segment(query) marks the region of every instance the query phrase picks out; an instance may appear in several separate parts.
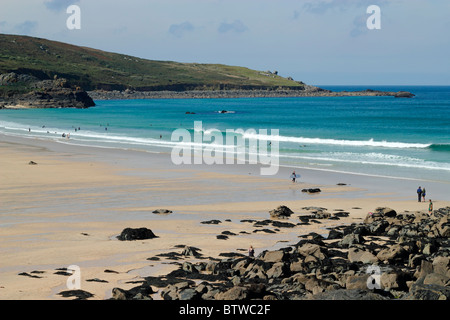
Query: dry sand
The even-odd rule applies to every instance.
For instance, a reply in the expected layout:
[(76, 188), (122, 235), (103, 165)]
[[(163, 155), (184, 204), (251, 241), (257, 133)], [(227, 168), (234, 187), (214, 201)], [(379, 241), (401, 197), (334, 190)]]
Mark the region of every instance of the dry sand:
[[(98, 149), (55, 145), (53, 149), (43, 146), (37, 141), (7, 142), (3, 138), (0, 142), (0, 204), (0, 299), (64, 299), (57, 293), (67, 290), (67, 276), (56, 274), (57, 269), (77, 265), (81, 271), (81, 289), (94, 294), (93, 299), (108, 299), (114, 286), (128, 289), (137, 285), (127, 282), (140, 280), (146, 276), (160, 276), (178, 268), (174, 261), (162, 258), (158, 261), (146, 260), (161, 253), (182, 252), (180, 245), (199, 247), (204, 256), (218, 257), (221, 252), (245, 252), (251, 244), (258, 254), (264, 250), (282, 247), (299, 242), (298, 236), (312, 232), (328, 235), (327, 227), (358, 222), (377, 207), (388, 206), (400, 212), (426, 210), (427, 204), (418, 202), (413, 198), (405, 200), (391, 192), (381, 193), (356, 186), (320, 185), (322, 192), (318, 195), (307, 195), (301, 192), (302, 188), (315, 187), (314, 180), (293, 184), (287, 179), (265, 177), (211, 168), (205, 170), (195, 167), (173, 167), (168, 156), (146, 155), (150, 161), (144, 163), (131, 161), (132, 152), (108, 153), (108, 157), (102, 158)], [(262, 232), (254, 233), (255, 227), (242, 219), (269, 220), (268, 211), (285, 204), (295, 212), (286, 222), (297, 223), (301, 214), (308, 213), (303, 207), (314, 206), (326, 207), (330, 213), (340, 209), (350, 213), (350, 217), (339, 220), (323, 220), (321, 224), (278, 229), (274, 235)], [(115, 237), (126, 227), (148, 227), (159, 237), (154, 239), (139, 241), (118, 241)], [(173, 213), (166, 215), (156, 215), (151, 212), (159, 208), (171, 209)], [(434, 199), (435, 209), (450, 205), (445, 199)], [(215, 238), (224, 231), (236, 233), (225, 241)], [(204, 224), (200, 222), (214, 219), (221, 220), (220, 224)], [(19, 274), (24, 272), (37, 278)], [(88, 281), (92, 279), (102, 280), (106, 282)], [(111, 269), (117, 273), (104, 272)], [(29, 165), (31, 160), (38, 164)]]

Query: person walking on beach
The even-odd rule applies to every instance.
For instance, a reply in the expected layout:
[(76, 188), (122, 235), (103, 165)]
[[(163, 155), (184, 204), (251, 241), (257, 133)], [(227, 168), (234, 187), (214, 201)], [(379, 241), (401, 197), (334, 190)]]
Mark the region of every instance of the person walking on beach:
[(431, 198), (429, 201), (429, 205), (428, 212), (430, 216), (433, 210), (433, 204)]
[(422, 188), (422, 192), (423, 202), (426, 202), (425, 198), (426, 194), (426, 192), (425, 188), (426, 187)]
[(295, 171), (293, 171), (292, 175), (291, 173), (292, 182), (295, 183), (296, 177)]
[(252, 246), (251, 245), (248, 251), (249, 255), (249, 257), (254, 257), (254, 250)]
[(421, 202), (422, 192), (422, 190), (420, 186), (419, 187), (417, 190), (418, 198), (418, 202)]

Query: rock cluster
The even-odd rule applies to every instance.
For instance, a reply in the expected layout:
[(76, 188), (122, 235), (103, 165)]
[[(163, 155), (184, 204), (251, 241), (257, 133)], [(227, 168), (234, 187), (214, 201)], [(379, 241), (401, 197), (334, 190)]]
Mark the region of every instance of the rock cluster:
[[(191, 99), (226, 98), (241, 98), (264, 97), (329, 97), (352, 96), (387, 96), (411, 98), (414, 94), (407, 92), (387, 92), (375, 90), (349, 91), (335, 92), (313, 86), (305, 85), (303, 88), (295, 90), (291, 89), (264, 90), (258, 89), (244, 90), (240, 89), (226, 90), (200, 90), (178, 91), (139, 91), (127, 89), (122, 91), (115, 90), (111, 91), (98, 90), (89, 92), (89, 95), (96, 100), (141, 99), (168, 99), (187, 98)], [(189, 114), (195, 114), (195, 112), (189, 112)]]
[(79, 87), (69, 85), (66, 79), (56, 77), (52, 80), (40, 80), (32, 76), (13, 73), (0, 75), (0, 83), (2, 87), (0, 94), (0, 109), (9, 106), (18, 106), (30, 108), (87, 108), (96, 105), (86, 91)]
[[(223, 253), (221, 258), (205, 258), (199, 254), (200, 249), (183, 248), (183, 258), (195, 257), (195, 261), (183, 261), (178, 269), (163, 277), (148, 277), (138, 286), (128, 291), (116, 288), (113, 291), (113, 299), (152, 299), (153, 287), (158, 288), (157, 293), (165, 300), (245, 300), (253, 299), (278, 300), (302, 299), (309, 300), (382, 300), (393, 299), (416, 300), (435, 300), (450, 299), (450, 206), (436, 210), (430, 215), (423, 212), (406, 212), (400, 213), (388, 208), (379, 208), (368, 214), (363, 223), (347, 225), (330, 228), (327, 239), (315, 233), (299, 236), (300, 242), (278, 250), (262, 252), (255, 258), (238, 253)], [(324, 208), (317, 208), (316, 213), (324, 213)], [(333, 216), (323, 215), (324, 220)]]

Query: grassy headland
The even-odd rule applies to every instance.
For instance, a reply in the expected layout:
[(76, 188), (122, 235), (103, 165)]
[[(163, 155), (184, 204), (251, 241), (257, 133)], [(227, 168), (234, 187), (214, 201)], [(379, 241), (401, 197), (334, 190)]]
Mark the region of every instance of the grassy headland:
[(73, 84), (81, 87), (86, 90), (123, 90), (130, 89), (140, 91), (159, 91), (163, 90), (178, 91), (196, 90), (253, 89), (269, 90), (274, 89), (293, 89), (301, 90), (305, 87), (303, 83), (281, 77), (273, 73), (253, 70), (243, 67), (218, 64), (182, 63), (169, 61), (155, 61), (68, 44), (44, 39), (25, 36), (0, 34), (0, 74), (14, 72), (18, 74), (29, 74), (41, 79), (52, 79), (55, 75), (65, 78)]

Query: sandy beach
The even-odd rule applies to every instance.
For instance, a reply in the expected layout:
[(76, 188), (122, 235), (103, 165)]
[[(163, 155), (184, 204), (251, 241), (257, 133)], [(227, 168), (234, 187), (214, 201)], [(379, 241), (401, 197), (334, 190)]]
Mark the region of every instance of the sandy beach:
[[(415, 191), (418, 186), (425, 184), (436, 208), (450, 206), (448, 195), (449, 185), (435, 182), (365, 176), (315, 170), (301, 170), (302, 178), (295, 184), (288, 179), (292, 168), (281, 168), (276, 176), (260, 176), (257, 165), (234, 165), (212, 166), (203, 165), (177, 166), (172, 164), (170, 155), (127, 150), (85, 147), (49, 141), (0, 136), (0, 204), (0, 300), (54, 300), (65, 299), (58, 294), (66, 289), (67, 275), (57, 274), (58, 269), (76, 265), (81, 269), (81, 289), (92, 293), (94, 300), (109, 299), (114, 287), (130, 288), (143, 277), (164, 275), (178, 267), (174, 261), (161, 256), (159, 260), (146, 260), (163, 253), (181, 252), (184, 245), (200, 248), (203, 256), (218, 257), (221, 252), (236, 252), (245, 253), (251, 244), (255, 249), (256, 253), (297, 243), (299, 236), (313, 231), (326, 236), (328, 227), (362, 221), (368, 213), (378, 207), (390, 207), (398, 212), (427, 210), (428, 203), (418, 202)], [(269, 211), (281, 205), (289, 207), (295, 213), (285, 222), (298, 223), (301, 215), (308, 212), (305, 207), (315, 206), (327, 208), (330, 213), (341, 210), (351, 213), (348, 217), (335, 221), (331, 220), (318, 224), (276, 229), (275, 233), (255, 232), (255, 227), (241, 220), (250, 219), (261, 220), (270, 218)], [(115, 238), (126, 227), (151, 229), (158, 238), (140, 241), (120, 241)], [(236, 234), (223, 241), (217, 238), (224, 230)], [(303, 193), (302, 188), (321, 188), (320, 194)], [(171, 214), (154, 214), (153, 211), (162, 208), (172, 210)], [(217, 224), (201, 223), (215, 219), (221, 221)], [(160, 299), (157, 292), (152, 298)]]

